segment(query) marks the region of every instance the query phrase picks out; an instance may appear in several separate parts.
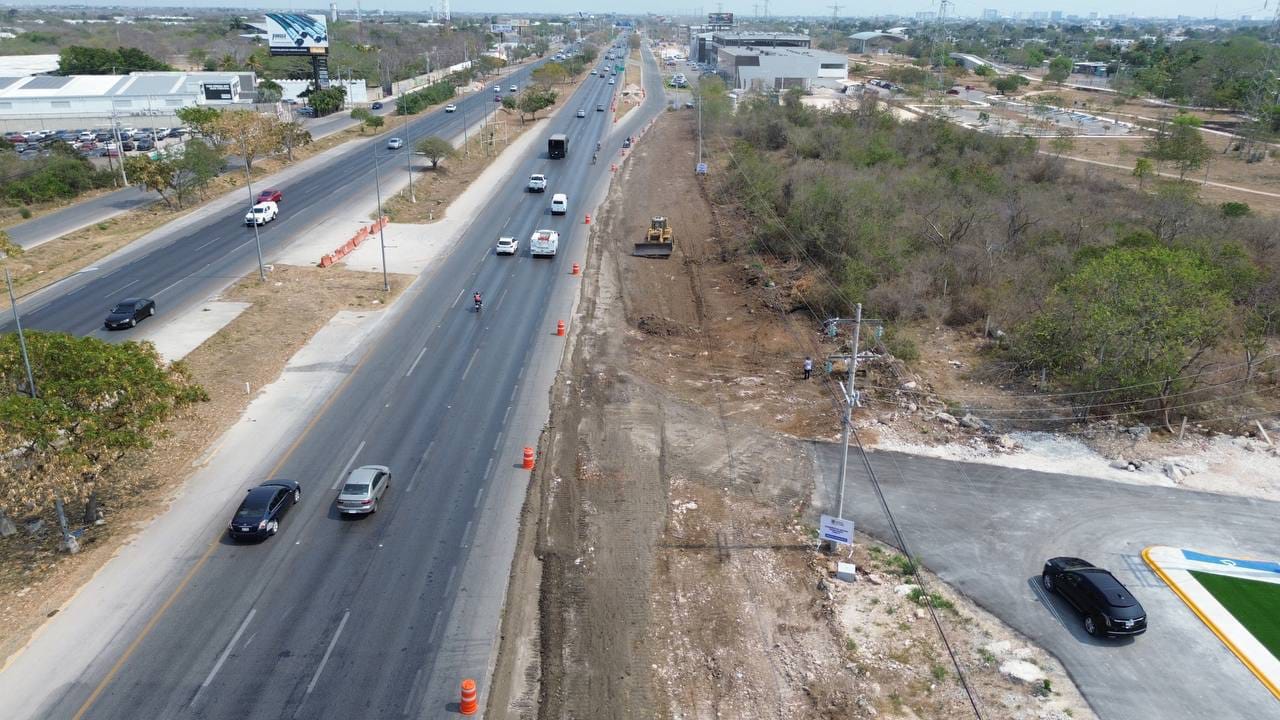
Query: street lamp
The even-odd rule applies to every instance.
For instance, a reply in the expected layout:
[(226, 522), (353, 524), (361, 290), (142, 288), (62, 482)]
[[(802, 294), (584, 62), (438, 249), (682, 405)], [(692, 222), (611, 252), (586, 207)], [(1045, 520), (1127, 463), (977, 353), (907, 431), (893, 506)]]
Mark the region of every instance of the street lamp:
[(416, 196), (413, 183), (412, 166), (412, 159), (414, 152), (413, 145), (411, 141), (408, 117), (406, 114), (403, 118), (402, 126), (405, 136), (405, 142), (407, 147), (406, 158), (406, 166), (408, 174), (410, 196), (411, 202), (416, 204)]
[(20, 345), (21, 355), (24, 363), (27, 379), (29, 396), (34, 399), (37, 395), (37, 390), (34, 379), (25, 341), (25, 336), (21, 324), (17, 303), (13, 291), (12, 282), (7, 266), (4, 271), (18, 338)]
[(250, 219), (254, 232), (260, 281), (265, 281), (265, 269), (260, 238), (259, 225), (256, 218), (253, 214), (255, 203), (250, 174), (247, 161), (245, 167), (246, 182), (248, 190)]
[(390, 290), (388, 280), (386, 259), (385, 242), (385, 225), (381, 221), (383, 215), (380, 190), (380, 175), (378, 155), (378, 146), (376, 142), (372, 143), (375, 167), (375, 184), (378, 207), (379, 231), (382, 265), (382, 269), (384, 284), (383, 290), (386, 292)]

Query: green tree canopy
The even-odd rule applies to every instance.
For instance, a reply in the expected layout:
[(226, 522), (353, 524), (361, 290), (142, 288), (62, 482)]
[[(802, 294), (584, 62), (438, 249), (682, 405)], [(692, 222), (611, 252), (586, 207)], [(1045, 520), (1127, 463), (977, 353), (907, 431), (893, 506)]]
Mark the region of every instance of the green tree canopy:
[(1046, 75), (1046, 80), (1057, 83), (1061, 83), (1067, 79), (1070, 74), (1072, 67), (1072, 62), (1070, 58), (1064, 55), (1058, 55), (1050, 61), (1048, 73)]
[(72, 45), (63, 49), (59, 56), (59, 73), (63, 75), (96, 75), (125, 74), (141, 71), (166, 71), (174, 69), (139, 49), (122, 47), (115, 49), (95, 48)]
[(446, 139), (436, 136), (429, 136), (419, 141), (416, 147), (416, 151), (424, 156), (431, 162), (433, 170), (437, 167), (439, 162), (443, 159), (453, 157), (456, 153), (454, 147)]

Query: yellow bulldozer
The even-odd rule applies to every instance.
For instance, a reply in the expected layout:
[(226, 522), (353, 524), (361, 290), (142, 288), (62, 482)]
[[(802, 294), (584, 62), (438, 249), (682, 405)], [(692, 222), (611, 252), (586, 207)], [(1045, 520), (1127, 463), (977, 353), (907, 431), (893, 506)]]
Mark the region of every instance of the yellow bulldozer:
[(635, 243), (633, 255), (641, 257), (666, 258), (670, 257), (673, 251), (674, 241), (672, 229), (669, 224), (667, 218), (660, 216), (656, 216), (652, 218), (644, 241)]

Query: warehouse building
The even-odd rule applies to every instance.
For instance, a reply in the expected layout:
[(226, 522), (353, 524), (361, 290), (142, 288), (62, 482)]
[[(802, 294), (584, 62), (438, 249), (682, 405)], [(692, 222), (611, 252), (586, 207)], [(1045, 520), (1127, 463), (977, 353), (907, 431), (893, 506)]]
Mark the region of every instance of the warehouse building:
[(719, 50), (717, 59), (718, 71), (733, 88), (740, 90), (783, 90), (793, 88), (808, 90), (815, 86), (842, 87), (848, 75), (848, 60), (845, 55), (813, 49), (790, 47), (767, 48), (759, 47), (724, 47)]
[(249, 101), (252, 97), (254, 78), (252, 73), (141, 72), (128, 75), (113, 75), (0, 77), (0, 125), (6, 130), (31, 128), (48, 123), (58, 127), (69, 125), (92, 125), (111, 118), (149, 117), (161, 120), (172, 117), (178, 108), (196, 105), (227, 105)]

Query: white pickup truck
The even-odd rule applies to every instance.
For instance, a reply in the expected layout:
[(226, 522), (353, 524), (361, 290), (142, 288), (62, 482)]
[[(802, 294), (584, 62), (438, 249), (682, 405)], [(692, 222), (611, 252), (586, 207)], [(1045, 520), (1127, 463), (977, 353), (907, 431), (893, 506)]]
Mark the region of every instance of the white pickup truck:
[(263, 225), (275, 219), (278, 215), (278, 206), (276, 202), (267, 201), (256, 204), (252, 208), (245, 216), (245, 225)]
[(534, 232), (530, 239), (530, 255), (533, 257), (551, 257), (557, 253), (559, 236), (557, 231), (546, 229), (541, 229)]
[(527, 186), (527, 190), (530, 192), (544, 192), (546, 188), (547, 182), (545, 176), (542, 174), (532, 174), (529, 179)]

